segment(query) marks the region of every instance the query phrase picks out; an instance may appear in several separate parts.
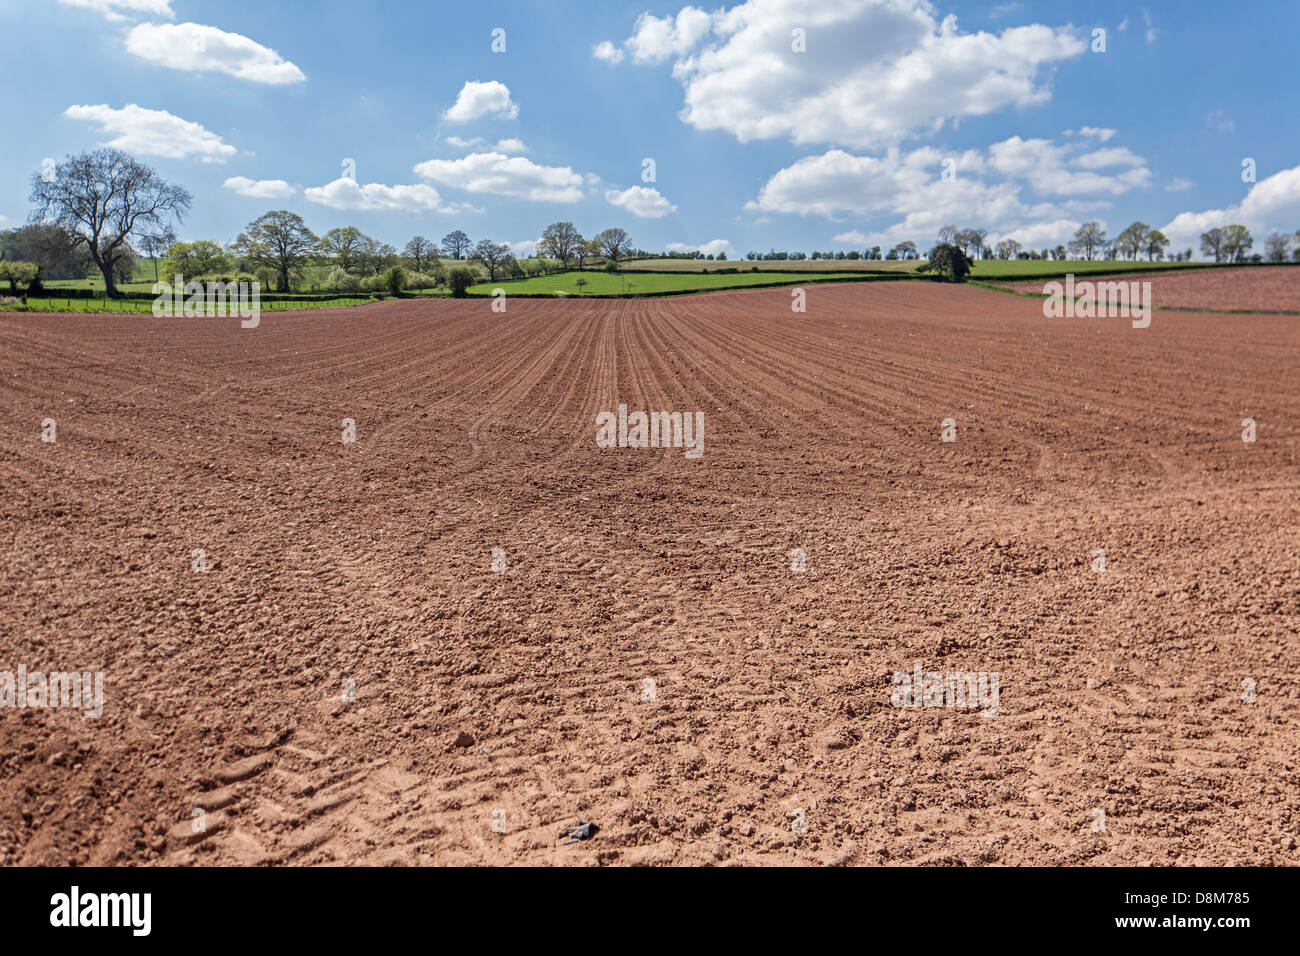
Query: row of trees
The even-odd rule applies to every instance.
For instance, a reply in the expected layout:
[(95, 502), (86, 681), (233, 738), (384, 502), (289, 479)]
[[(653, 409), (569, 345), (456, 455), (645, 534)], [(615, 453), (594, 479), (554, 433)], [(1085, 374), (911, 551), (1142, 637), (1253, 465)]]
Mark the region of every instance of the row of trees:
[(550, 224), (544, 229), (538, 248), (539, 253), (559, 261), (566, 270), (570, 262), (575, 262), (580, 270), (588, 258), (598, 258), (615, 265), (632, 257), (635, 252), (629, 235), (624, 229), (615, 227), (606, 229), (590, 239), (584, 238), (571, 222), (562, 221)]
[[(987, 241), (987, 230), (975, 228), (960, 229), (955, 225), (946, 225), (939, 230), (940, 245), (952, 246), (972, 260), (980, 258), (1065, 260), (1072, 257), (1091, 260), (1095, 258), (1111, 260), (1123, 257), (1135, 260), (1144, 253), (1150, 260), (1163, 259), (1170, 242), (1160, 230), (1152, 230), (1146, 223), (1135, 222), (1113, 240), (1109, 240), (1102, 222), (1094, 220), (1081, 225), (1069, 243), (1039, 250), (1026, 249), (1015, 239), (1005, 238), (992, 245)], [(1170, 258), (1191, 258), (1191, 249)]]
[[(437, 245), (421, 235), (412, 237), (401, 254), (392, 246), (378, 241), (353, 226), (338, 227), (318, 237), (298, 214), (283, 209), (269, 212), (252, 221), (228, 247), (206, 240), (179, 242), (172, 224), (180, 225), (193, 200), (187, 189), (165, 182), (152, 168), (117, 149), (105, 148), (78, 155), (32, 177), (33, 226), (6, 234), (0, 259), (49, 263), (48, 278), (84, 276), (91, 266), (99, 270), (108, 296), (117, 296), (117, 286), (136, 272), (139, 248), (155, 260), (155, 279), (163, 269), (193, 277), (250, 273), (266, 274), (284, 292), (309, 264), (332, 264), (331, 276), (342, 282), (373, 280), (383, 275), (386, 285), (394, 285), (394, 269), (411, 270), (417, 277), (444, 280), (439, 252), (453, 259), (476, 261), (494, 281), (501, 273), (525, 274), (506, 244), (485, 239), (475, 243), (461, 230), (451, 231)], [(581, 267), (588, 258), (598, 256), (614, 267), (634, 253), (627, 231), (612, 227), (587, 241), (568, 221), (548, 226), (541, 245), (565, 269), (575, 258)]]
[[(401, 252), (349, 225), (316, 236), (297, 213), (273, 210), (253, 221), (227, 248), (206, 240), (178, 242), (172, 223), (181, 223), (193, 200), (187, 189), (165, 182), (154, 170), (118, 149), (105, 148), (70, 157), (49, 173), (32, 176), (32, 225), (0, 235), (0, 260), (42, 264), (46, 278), (82, 275), (92, 267), (100, 271), (108, 295), (117, 295), (117, 285), (135, 273), (140, 248), (156, 262), (163, 256), (167, 270), (193, 276), (253, 272), (275, 277), (277, 290), (286, 291), (309, 263), (331, 265), (330, 281), (345, 283), (380, 280), (392, 288), (395, 268), (417, 279), (441, 283), (447, 277), (438, 255), (477, 263), (493, 282), (501, 275), (528, 275), (506, 244), (484, 239), (475, 243), (461, 230), (450, 231), (438, 245), (422, 236), (413, 237)], [(987, 230), (946, 225), (939, 230), (939, 247), (958, 250), (964, 258), (1087, 258), (1164, 258), (1170, 242), (1160, 231), (1136, 221), (1110, 241), (1100, 220), (1082, 224), (1067, 248), (1024, 250), (1016, 240), (1003, 239), (990, 249)], [(626, 230), (611, 227), (587, 239), (568, 220), (547, 225), (539, 242), (539, 251), (562, 270), (597, 258), (615, 272), (622, 261), (646, 254), (634, 248)], [(1219, 262), (1245, 262), (1254, 242), (1246, 226), (1235, 224), (1209, 230), (1201, 235), (1201, 252)], [(812, 259), (916, 259), (916, 244), (902, 241), (883, 256), (879, 246), (860, 252), (813, 252)], [(1295, 237), (1273, 234), (1265, 243), (1269, 261), (1284, 261), (1294, 243), (1293, 257), (1300, 261), (1300, 231)], [(746, 254), (749, 260), (802, 260), (807, 254), (774, 251)], [(1192, 258), (1190, 248), (1173, 259)], [(534, 260), (533, 270), (549, 267)]]

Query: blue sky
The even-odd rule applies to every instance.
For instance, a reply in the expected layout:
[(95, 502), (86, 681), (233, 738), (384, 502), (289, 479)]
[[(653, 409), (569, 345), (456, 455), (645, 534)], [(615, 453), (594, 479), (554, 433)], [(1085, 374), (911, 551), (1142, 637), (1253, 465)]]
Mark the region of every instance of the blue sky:
[[(26, 220), (30, 177), (44, 161), (114, 141), (192, 191), (195, 200), (180, 235), (226, 242), (268, 208), (293, 208), (319, 233), (349, 223), (400, 248), (415, 233), (437, 239), (452, 229), (513, 244), (523, 254), (548, 222), (571, 219), (586, 235), (620, 224), (642, 248), (779, 249), (858, 249), (910, 239), (927, 249), (943, 222), (979, 227), (1037, 248), (1066, 241), (1080, 222), (1100, 218), (1114, 235), (1135, 218), (1165, 229), (1181, 250), (1210, 226), (1238, 220), (1253, 228), (1258, 252), (1268, 231), (1300, 229), (1300, 133), (1292, 103), (1300, 5), (1292, 3), (929, 3), (924, 0), (751, 0), (722, 6), (517, 0), (468, 4), (346, 0), (0, 0), (10, 137), (0, 156), (0, 227)], [(1106, 52), (1092, 52), (1094, 28), (1106, 29)], [(1245, 158), (1254, 159), (1257, 183), (1241, 179)], [(655, 160), (655, 181), (643, 181), (643, 159)], [(491, 49), (497, 28), (505, 30), (505, 52)]]

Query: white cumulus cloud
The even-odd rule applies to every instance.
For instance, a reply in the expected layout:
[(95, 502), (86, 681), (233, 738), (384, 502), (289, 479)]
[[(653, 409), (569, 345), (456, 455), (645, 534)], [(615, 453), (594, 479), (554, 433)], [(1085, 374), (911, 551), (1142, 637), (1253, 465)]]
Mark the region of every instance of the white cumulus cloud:
[[(1142, 158), (1123, 147), (1108, 147), (1073, 157), (1069, 157), (1069, 148), (1041, 139), (1024, 140), (1016, 136), (989, 147), (990, 166), (999, 172), (1026, 182), (1039, 194), (1062, 196), (1101, 194), (1118, 195), (1147, 184), (1151, 175)], [(1102, 173), (1096, 170), (1122, 165), (1127, 168), (1110, 174)]]
[(476, 81), (468, 81), (461, 90), (453, 106), (446, 110), (443, 115), (445, 119), (451, 122), (467, 122), (487, 116), (498, 118), (513, 119), (517, 118), (519, 110), (518, 105), (513, 102), (508, 87), (499, 81), (480, 82)]
[(500, 152), (470, 153), (456, 160), (429, 160), (415, 165), (414, 170), (420, 177), (442, 185), (479, 193), (543, 202), (572, 203), (582, 199), (583, 176), (568, 167), (543, 166), (519, 155), (512, 157)]
[(1269, 232), (1295, 233), (1295, 223), (1300, 222), (1300, 165), (1279, 172), (1255, 183), (1240, 203), (1222, 209), (1182, 212), (1161, 229), (1176, 249), (1189, 247), (1200, 252), (1200, 234), (1210, 229), (1231, 224), (1242, 224), (1251, 230), (1258, 251)]
[(655, 189), (641, 186), (633, 186), (621, 191), (611, 190), (606, 193), (606, 199), (610, 204), (624, 209), (639, 218), (661, 218), (675, 211), (677, 207)]
[(140, 24), (132, 29), (126, 39), (126, 50), (141, 59), (175, 69), (196, 72), (221, 72), (247, 81), (270, 85), (286, 85), (305, 81), (306, 77), (296, 65), (283, 59), (278, 53), (242, 35), (195, 23), (176, 24)]
[(1094, 137), (1102, 142), (1106, 142), (1116, 134), (1117, 130), (1110, 128), (1087, 126), (1080, 127), (1077, 131), (1072, 129), (1064, 131), (1066, 136), (1072, 136), (1076, 135), (1086, 137)]
[(338, 210), (357, 211), (453, 211), (453, 207), (447, 206), (434, 188), (424, 184), (391, 186), (375, 183), (362, 185), (349, 177), (341, 177), (325, 185), (304, 190), (304, 195), (309, 201)]
[(221, 137), (198, 124), (183, 119), (163, 110), (151, 110), (131, 103), (119, 110), (104, 105), (72, 105), (64, 112), (67, 117), (98, 124), (100, 134), (112, 136), (104, 144), (132, 153), (170, 158), (196, 157), (205, 162), (222, 162), (237, 153), (236, 148), (224, 142)]
[[(1109, 198), (1146, 183), (1150, 175), (1140, 156), (1116, 147), (1075, 155), (1078, 147), (1013, 137), (984, 151), (970, 150), (953, 155), (928, 146), (908, 152), (894, 148), (878, 156), (856, 155), (837, 149), (802, 159), (774, 174), (745, 208), (763, 214), (817, 215), (831, 219), (890, 219), (892, 224), (876, 232), (856, 227), (837, 233), (835, 241), (857, 245), (888, 244), (909, 238), (924, 247), (944, 224), (988, 229), (991, 241), (1009, 237), (1037, 247), (1068, 240), (1082, 221), (1109, 207)], [(946, 161), (956, 178), (950, 181), (943, 177)], [(1098, 169), (1072, 168), (1073, 159)]]
[(954, 15), (938, 20), (930, 0), (750, 0), (709, 14), (688, 5), (672, 18), (642, 14), (623, 47), (640, 63), (674, 58), (673, 75), (684, 85), (683, 121), (698, 128), (723, 130), (743, 141), (786, 137), (796, 143), (824, 143), (860, 148), (887, 146), (917, 132), (933, 130), (960, 118), (984, 115), (1004, 108), (1040, 105), (1050, 100), (1052, 66), (1087, 51), (1081, 31), (1034, 24), (994, 32), (962, 33)]
[(58, 0), (64, 6), (94, 10), (112, 21), (119, 21), (130, 18), (138, 19), (147, 16), (174, 18), (174, 13), (170, 7), (170, 0)]
[(658, 18), (644, 11), (635, 22), (632, 35), (624, 43), (636, 62), (661, 62), (673, 56), (680, 56), (687, 53), (709, 34), (713, 24), (713, 15), (698, 8), (687, 6), (678, 12), (675, 18), (670, 16)]
[(609, 41), (603, 41), (593, 46), (592, 51), (593, 57), (599, 60), (613, 64), (621, 62), (624, 57), (624, 52)]
[(228, 178), (223, 184), (223, 188), (231, 190), (242, 196), (263, 199), (274, 199), (287, 198), (297, 193), (296, 188), (284, 180), (279, 179), (269, 180), (254, 180), (241, 176)]

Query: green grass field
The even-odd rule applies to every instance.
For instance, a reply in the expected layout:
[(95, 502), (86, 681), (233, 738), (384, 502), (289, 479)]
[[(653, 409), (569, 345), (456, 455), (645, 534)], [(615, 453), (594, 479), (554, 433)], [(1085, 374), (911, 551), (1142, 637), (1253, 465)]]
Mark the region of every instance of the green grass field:
[[(155, 283), (153, 259), (142, 259), (131, 281), (119, 284), (118, 289), (124, 292), (151, 292)], [(47, 289), (91, 289), (102, 292), (105, 288), (101, 276), (97, 276), (80, 279), (71, 279), (43, 281), (42, 285)]]
[[(610, 274), (605, 272), (572, 271), (534, 278), (481, 283), (471, 287), (470, 292), (475, 295), (491, 295), (493, 289), (502, 288), (509, 294), (558, 295), (606, 295), (683, 292), (741, 287), (774, 283), (797, 285), (803, 280), (798, 276), (768, 272), (706, 275), (684, 272), (678, 275), (639, 273)], [(856, 278), (853, 272), (826, 273), (818, 278)], [(576, 279), (586, 278), (588, 284), (579, 290)]]
[(623, 264), (624, 272), (642, 271), (701, 272), (706, 269), (711, 273), (723, 268), (736, 268), (745, 273), (757, 266), (760, 271), (767, 270), (824, 272), (909, 272), (922, 263), (916, 260), (905, 261), (893, 260), (765, 260), (761, 261), (741, 260), (726, 260), (720, 261), (677, 259), (632, 260)]

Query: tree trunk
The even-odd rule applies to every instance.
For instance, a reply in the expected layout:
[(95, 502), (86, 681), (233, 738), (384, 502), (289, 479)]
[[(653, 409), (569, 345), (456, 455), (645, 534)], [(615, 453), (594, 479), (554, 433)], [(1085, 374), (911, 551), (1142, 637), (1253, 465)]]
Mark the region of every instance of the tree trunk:
[(289, 292), (289, 280), (288, 269), (282, 266), (279, 271), (279, 288), (276, 290), (283, 293)]
[(104, 280), (106, 297), (113, 298), (118, 297), (118, 292), (115, 285), (112, 267), (106, 264), (102, 261), (96, 261)]

